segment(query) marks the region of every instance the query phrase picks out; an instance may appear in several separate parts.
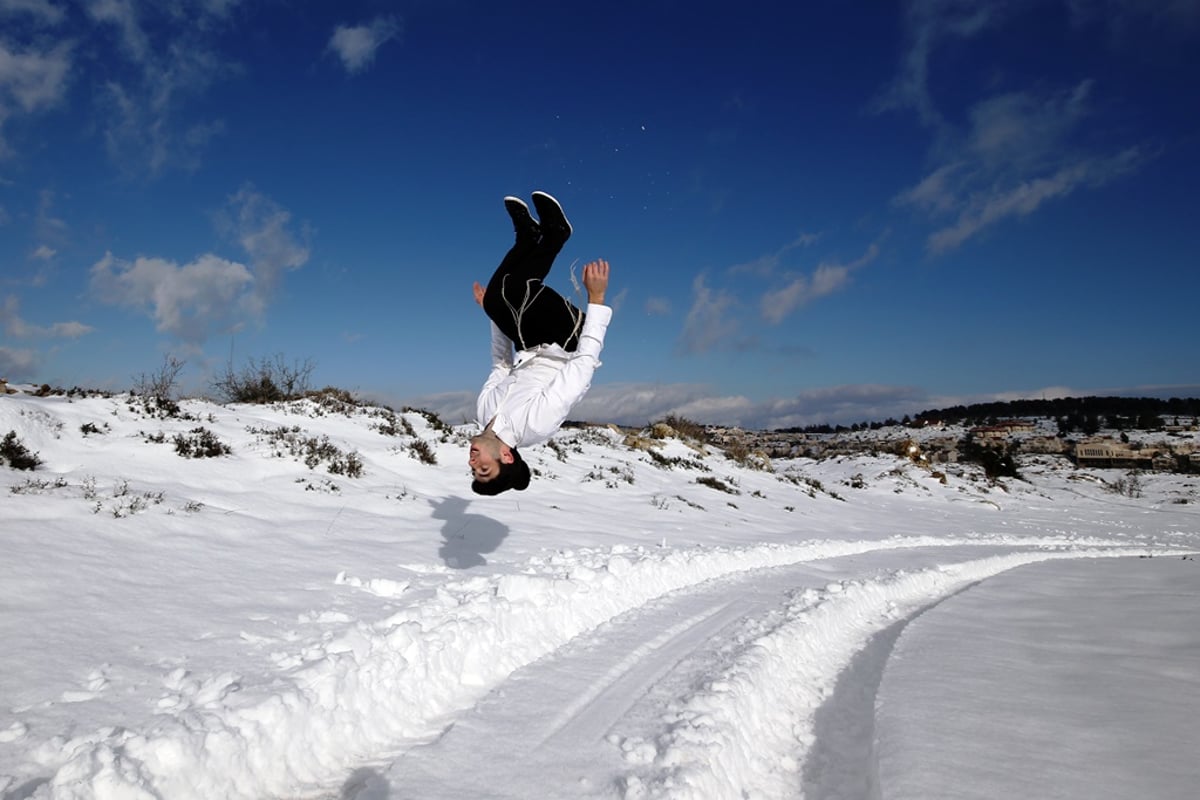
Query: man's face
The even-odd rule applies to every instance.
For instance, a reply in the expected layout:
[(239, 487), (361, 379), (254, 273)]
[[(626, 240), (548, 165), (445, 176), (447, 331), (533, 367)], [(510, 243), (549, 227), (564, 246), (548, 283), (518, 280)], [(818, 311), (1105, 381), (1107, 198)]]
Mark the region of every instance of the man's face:
[(499, 471), (501, 463), (511, 463), (512, 459), (510, 452), (505, 459), (505, 451), (509, 449), (496, 438), (481, 435), (471, 438), (468, 463), (476, 480), (485, 483), (495, 478)]

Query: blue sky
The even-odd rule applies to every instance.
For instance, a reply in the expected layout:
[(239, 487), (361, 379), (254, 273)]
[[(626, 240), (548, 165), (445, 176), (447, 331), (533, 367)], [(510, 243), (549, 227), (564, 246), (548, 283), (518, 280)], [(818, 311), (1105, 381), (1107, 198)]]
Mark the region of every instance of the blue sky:
[(122, 389), (172, 356), (185, 360), (184, 392), (206, 392), (215, 370), (274, 355), (315, 364), (312, 379), (392, 404), (434, 408), (453, 423), (467, 419), (488, 368), (488, 323), (471, 300), (471, 281), (485, 281), (512, 240), (501, 198), (542, 188), (559, 198), (576, 228), (549, 281), (566, 294), (571, 267), (602, 256), (611, 262), (614, 319), (594, 388), (574, 417), (638, 424), (673, 411), (700, 421), (767, 427), (879, 420), (961, 402), (1075, 394), (1197, 395), (1200, 385), (1196, 338), (1200, 228), (1200, 2), (1120, 0), (715, 3), (644, 0), (640, 3), (306, 2), (235, 0), (0, 0), (0, 374), (11, 381)]

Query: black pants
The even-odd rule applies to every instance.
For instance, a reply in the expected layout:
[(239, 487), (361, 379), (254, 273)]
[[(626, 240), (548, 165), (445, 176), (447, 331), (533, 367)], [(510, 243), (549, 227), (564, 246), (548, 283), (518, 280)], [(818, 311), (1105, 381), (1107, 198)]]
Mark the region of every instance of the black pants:
[(486, 290), (483, 307), (488, 316), (515, 344), (518, 349), (528, 349), (541, 344), (556, 343), (569, 352), (576, 349), (585, 314), (566, 299), (543, 283), (563, 245), (543, 238), (537, 241), (518, 240), (507, 253), (490, 280)]

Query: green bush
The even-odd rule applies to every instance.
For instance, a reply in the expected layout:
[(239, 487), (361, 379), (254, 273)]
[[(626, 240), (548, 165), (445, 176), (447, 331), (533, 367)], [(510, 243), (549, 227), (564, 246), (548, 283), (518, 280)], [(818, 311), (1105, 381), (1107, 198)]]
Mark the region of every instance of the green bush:
[(10, 431), (0, 442), (0, 461), (7, 461), (11, 468), (21, 470), (35, 470), (42, 462), (38, 455), (29, 451), (23, 443), (18, 439), (15, 431)]
[(960, 450), (960, 457), (962, 461), (978, 464), (983, 467), (986, 476), (993, 481), (1002, 477), (1021, 478), (1017, 465), (1016, 456), (1018, 448), (1016, 444), (987, 446), (981, 444), (972, 436), (968, 436), (962, 443)]
[(199, 427), (192, 430), (188, 435), (178, 434), (173, 439), (176, 451), (180, 456), (188, 458), (207, 458), (218, 457), (232, 453), (232, 448), (219, 440), (213, 432), (203, 427)]

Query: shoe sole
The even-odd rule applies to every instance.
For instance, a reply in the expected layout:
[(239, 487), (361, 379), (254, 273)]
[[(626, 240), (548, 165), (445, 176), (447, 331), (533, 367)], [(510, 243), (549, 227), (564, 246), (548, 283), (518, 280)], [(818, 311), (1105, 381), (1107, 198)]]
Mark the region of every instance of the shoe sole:
[(540, 238), (541, 230), (539, 222), (532, 216), (526, 203), (519, 198), (507, 195), (504, 199), (504, 204), (512, 222), (518, 241), (531, 237), (535, 241)]
[[(573, 233), (573, 228), (565, 216), (560, 203), (548, 193), (539, 190), (532, 193), (534, 204), (538, 209), (542, 224), (559, 224), (564, 227), (568, 237)], [(541, 205), (551, 209), (551, 215), (546, 214)], [(556, 219), (547, 220), (547, 216), (552, 216)], [(539, 199), (545, 200), (539, 204)]]

